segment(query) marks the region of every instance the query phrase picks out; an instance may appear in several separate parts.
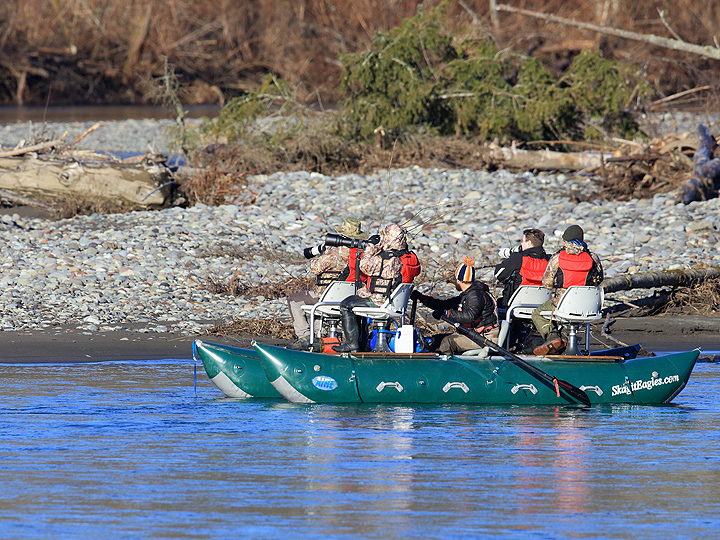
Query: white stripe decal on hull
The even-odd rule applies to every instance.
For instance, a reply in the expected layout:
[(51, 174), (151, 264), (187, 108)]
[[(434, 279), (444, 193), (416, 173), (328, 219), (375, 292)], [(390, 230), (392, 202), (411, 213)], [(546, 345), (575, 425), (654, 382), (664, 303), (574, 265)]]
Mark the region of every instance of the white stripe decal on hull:
[(254, 396), (247, 393), (234, 384), (225, 373), (220, 372), (220, 373), (210, 380), (228, 397), (233, 398), (250, 398)]
[(281, 376), (279, 378), (271, 382), (278, 392), (289, 401), (293, 403), (309, 404), (316, 403), (302, 394), (287, 382), (288, 381)]

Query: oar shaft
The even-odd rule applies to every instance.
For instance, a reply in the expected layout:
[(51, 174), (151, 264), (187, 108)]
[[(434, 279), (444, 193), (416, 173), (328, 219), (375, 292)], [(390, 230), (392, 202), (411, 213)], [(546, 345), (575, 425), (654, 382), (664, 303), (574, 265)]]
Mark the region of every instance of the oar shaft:
[(560, 395), (560, 388), (573, 399), (578, 401), (590, 407), (590, 399), (584, 391), (565, 381), (560, 381), (555, 377), (536, 367), (520, 357), (498, 345), (476, 331), (467, 329), (457, 322), (443, 315), (442, 320), (452, 325), (457, 331), (479, 344), (490, 348), (501, 354), (513, 362), (519, 367), (541, 380), (551, 383), (556, 392)]
[(410, 314), (409, 319), (409, 323), (414, 326), (414, 325), (416, 314), (418, 300), (417, 299), (413, 299), (412, 301)]

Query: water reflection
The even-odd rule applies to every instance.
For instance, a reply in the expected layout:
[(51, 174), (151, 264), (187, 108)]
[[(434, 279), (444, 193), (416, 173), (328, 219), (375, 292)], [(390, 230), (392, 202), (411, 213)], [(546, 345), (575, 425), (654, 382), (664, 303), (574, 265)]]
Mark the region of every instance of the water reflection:
[(161, 536), (174, 537), (259, 537), (456, 538), (486, 536), (515, 538), (521, 530), (542, 538), (668, 538), (682, 530), (707, 538), (718, 528), (716, 493), (720, 487), (719, 416), (714, 398), (720, 389), (718, 366), (701, 365), (675, 407), (552, 408), (443, 406), (303, 406), (280, 402), (224, 399), (206, 378), (198, 378), (198, 397), (194, 396), (191, 365), (150, 363), (67, 366), (0, 366), (0, 419), (0, 525), (7, 537), (73, 538), (112, 533), (113, 537)]

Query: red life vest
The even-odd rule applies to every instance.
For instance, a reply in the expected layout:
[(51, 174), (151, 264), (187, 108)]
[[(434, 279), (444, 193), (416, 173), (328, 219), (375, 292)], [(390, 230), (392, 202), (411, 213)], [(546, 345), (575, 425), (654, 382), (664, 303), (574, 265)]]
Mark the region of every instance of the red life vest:
[(360, 287), (361, 289), (362, 284), (368, 277), (360, 271), (359, 264), (363, 254), (363, 250), (355, 248), (350, 248), (350, 255), (348, 261), (349, 274), (345, 281), (351, 282), (355, 282), (357, 291)]
[(543, 258), (536, 258), (528, 256), (524, 256), (522, 259), (522, 264), (519, 272), (522, 277), (522, 281), (519, 285), (542, 285), (542, 279), (549, 261)]
[(401, 256), (402, 266), (402, 283), (412, 283), (415, 277), (417, 277), (421, 272), (421, 266), (415, 253), (411, 251), (407, 251)]
[(589, 253), (585, 251), (579, 254), (570, 254), (563, 250), (559, 252), (559, 269), (561, 270), (556, 277), (556, 286), (566, 288), (573, 286), (583, 286), (587, 285), (588, 276), (594, 265), (594, 261)]
[[(421, 266), (415, 253), (410, 251), (388, 250), (390, 251), (384, 251), (379, 254), (382, 260), (380, 271), (378, 276), (365, 276), (363, 273), (362, 278), (366, 283), (369, 292), (376, 294), (382, 294), (389, 298), (395, 288), (401, 283), (412, 283), (415, 277), (419, 275), (421, 271)], [(401, 270), (401, 275), (394, 278), (381, 278), (382, 270), (386, 260), (394, 257), (399, 257), (402, 263)]]

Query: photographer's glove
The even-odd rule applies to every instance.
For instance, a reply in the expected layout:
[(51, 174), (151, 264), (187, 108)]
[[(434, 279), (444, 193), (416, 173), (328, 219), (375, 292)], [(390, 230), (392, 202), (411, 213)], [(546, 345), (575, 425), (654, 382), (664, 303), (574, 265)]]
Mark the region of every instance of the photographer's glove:
[(432, 314), (433, 318), (438, 319), (436, 320), (441, 320), (443, 316), (446, 316), (447, 312), (446, 310), (438, 309), (437, 310), (433, 310)]
[(380, 235), (376, 234), (375, 235), (371, 235), (368, 239), (367, 242), (371, 244), (376, 245), (380, 243)]

